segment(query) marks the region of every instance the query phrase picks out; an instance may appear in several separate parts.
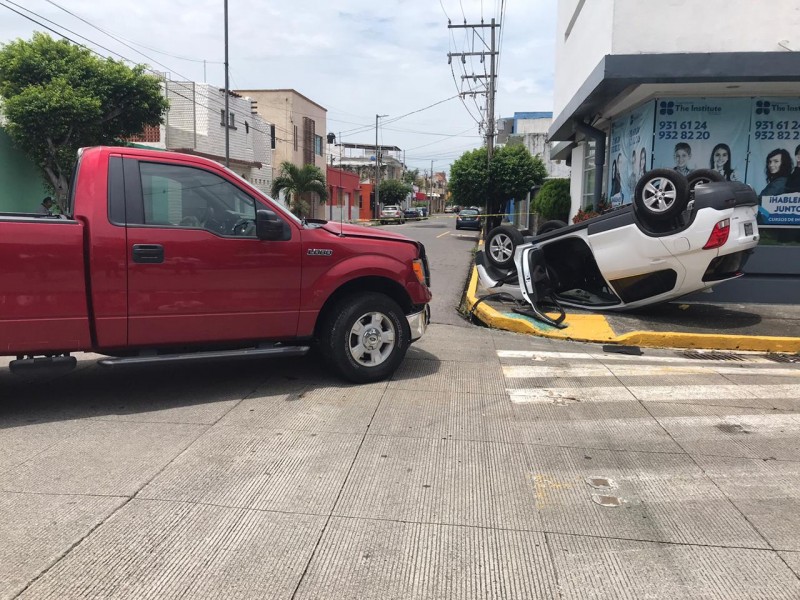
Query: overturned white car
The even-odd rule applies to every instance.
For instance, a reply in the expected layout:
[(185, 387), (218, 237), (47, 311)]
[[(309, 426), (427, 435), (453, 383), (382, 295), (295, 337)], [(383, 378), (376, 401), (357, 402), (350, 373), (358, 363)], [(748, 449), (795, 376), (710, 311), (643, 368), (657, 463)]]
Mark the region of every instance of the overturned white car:
[(637, 184), (633, 203), (589, 220), (572, 225), (552, 221), (544, 224), (534, 236), (525, 236), (513, 227), (501, 226), (488, 233), (484, 249), (477, 254), (476, 263), (482, 285), (493, 291), (511, 292), (516, 298), (524, 298), (533, 308), (533, 315), (554, 325), (553, 319), (544, 316), (544, 309), (562, 305), (592, 310), (625, 310), (672, 300), (742, 275), (742, 269), (760, 238), (756, 221), (758, 199), (753, 189), (743, 183), (720, 181), (715, 171), (698, 170), (685, 177), (672, 170), (658, 169), (645, 174)]

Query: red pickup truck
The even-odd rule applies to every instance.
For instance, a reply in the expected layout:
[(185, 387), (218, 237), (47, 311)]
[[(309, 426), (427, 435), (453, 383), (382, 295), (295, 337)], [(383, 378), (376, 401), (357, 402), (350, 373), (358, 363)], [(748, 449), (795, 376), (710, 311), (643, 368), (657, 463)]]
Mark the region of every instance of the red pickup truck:
[(42, 365), (75, 365), (71, 352), (90, 351), (108, 356), (99, 362), (106, 366), (162, 361), (213, 359), (226, 356), (303, 355), (314, 341), (327, 362), (344, 378), (357, 382), (379, 381), (391, 375), (402, 361), (410, 343), (423, 335), (429, 322), (430, 278), (424, 245), (401, 235), (348, 224), (300, 219), (219, 164), (197, 156), (121, 147), (98, 147), (81, 150), (65, 215), (0, 214), (0, 355), (17, 356), (9, 365), (13, 372)]

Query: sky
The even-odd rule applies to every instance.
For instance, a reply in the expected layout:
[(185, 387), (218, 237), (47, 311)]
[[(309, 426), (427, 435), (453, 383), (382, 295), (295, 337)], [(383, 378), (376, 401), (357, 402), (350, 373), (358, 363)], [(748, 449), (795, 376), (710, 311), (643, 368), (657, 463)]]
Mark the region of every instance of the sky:
[[(482, 146), (484, 133), (478, 129), (486, 106), (485, 96), (458, 98), (458, 92), (484, 88), (480, 80), (462, 80), (462, 76), (488, 73), (488, 61), (481, 63), (479, 57), (470, 57), (465, 64), (455, 57), (449, 66), (447, 53), (485, 51), (490, 29), (482, 29), (483, 41), (469, 29), (448, 29), (448, 18), (454, 24), (489, 22), (493, 17), (502, 25), (497, 35), (499, 54), (495, 117), (511, 117), (514, 112), (552, 111), (556, 0), (397, 0), (389, 2), (306, 0), (228, 0), (230, 89), (294, 89), (327, 109), (327, 130), (346, 143), (375, 144), (375, 114), (382, 114), (378, 143), (404, 149), (407, 166), (421, 171), (449, 171), (449, 165), (466, 151)], [(19, 38), (30, 39), (34, 31), (47, 31), (45, 25), (105, 56), (147, 65), (175, 80), (194, 80), (224, 87), (224, 0), (0, 0), (0, 45)], [(10, 8), (42, 23), (36, 24)]]

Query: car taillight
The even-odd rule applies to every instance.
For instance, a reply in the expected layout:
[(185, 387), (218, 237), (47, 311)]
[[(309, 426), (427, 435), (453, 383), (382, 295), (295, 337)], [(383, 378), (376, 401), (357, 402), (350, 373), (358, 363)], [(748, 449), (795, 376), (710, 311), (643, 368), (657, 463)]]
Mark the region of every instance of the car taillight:
[(703, 249), (712, 249), (721, 247), (727, 242), (730, 231), (730, 219), (724, 219), (716, 224), (708, 240)]

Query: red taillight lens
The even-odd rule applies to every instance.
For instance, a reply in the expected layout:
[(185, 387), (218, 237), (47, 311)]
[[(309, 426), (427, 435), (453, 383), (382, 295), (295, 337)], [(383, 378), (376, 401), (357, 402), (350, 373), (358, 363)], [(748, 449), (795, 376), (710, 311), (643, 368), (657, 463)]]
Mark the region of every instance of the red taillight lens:
[(727, 242), (730, 231), (730, 219), (724, 219), (716, 224), (708, 240), (703, 249), (712, 249), (721, 247)]

